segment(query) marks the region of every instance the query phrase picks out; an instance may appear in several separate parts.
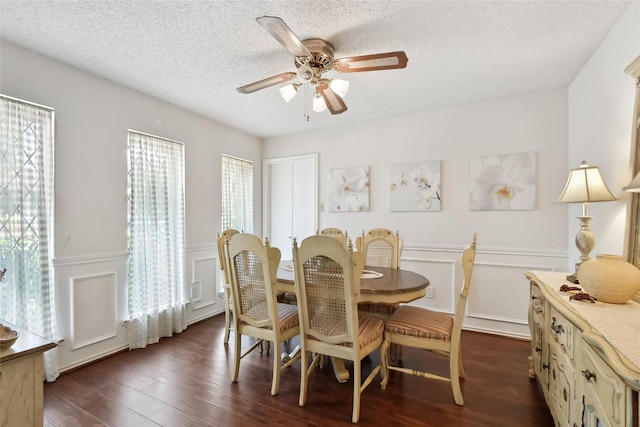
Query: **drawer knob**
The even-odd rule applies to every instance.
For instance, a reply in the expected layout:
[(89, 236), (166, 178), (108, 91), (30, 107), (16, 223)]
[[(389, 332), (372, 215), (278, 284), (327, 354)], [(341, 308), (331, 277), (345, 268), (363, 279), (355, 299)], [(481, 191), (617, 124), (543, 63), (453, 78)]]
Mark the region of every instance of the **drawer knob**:
[(556, 325), (556, 318), (554, 317), (552, 317), (552, 322), (551, 327), (552, 331), (556, 334), (563, 333), (564, 331), (563, 325), (559, 324), (560, 325)]
[(582, 375), (586, 378), (584, 379), (588, 380), (588, 381), (592, 379), (595, 380), (596, 378), (596, 374), (591, 372), (587, 369), (586, 369), (582, 371), (581, 370)]

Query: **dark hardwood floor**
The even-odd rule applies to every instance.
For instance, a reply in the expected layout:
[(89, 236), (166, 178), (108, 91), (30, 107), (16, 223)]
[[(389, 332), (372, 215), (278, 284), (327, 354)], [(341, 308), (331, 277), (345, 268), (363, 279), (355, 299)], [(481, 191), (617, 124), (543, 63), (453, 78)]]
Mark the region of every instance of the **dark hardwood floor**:
[[(223, 316), (218, 316), (191, 326), (184, 332), (143, 349), (124, 352), (61, 375), (55, 383), (45, 383), (44, 412), (46, 426), (70, 427), (105, 426), (121, 427), (168, 426), (175, 427), (198, 426), (247, 426), (252, 425), (325, 426), (350, 425), (353, 383), (338, 384), (330, 369), (316, 370), (310, 380), (306, 407), (298, 407), (300, 374), (299, 363), (283, 371), (278, 396), (270, 396), (272, 356), (281, 352), (271, 350), (269, 354), (251, 353), (241, 361), (239, 382), (232, 384), (230, 378), (233, 356), (233, 345), (223, 346)], [(519, 426), (553, 426), (553, 421), (536, 382), (528, 377), (529, 342), (471, 332), (463, 332), (463, 359), (467, 377), (462, 384), (465, 407), (455, 406), (449, 383), (425, 379), (393, 372), (386, 390), (379, 388), (380, 376), (362, 393), (360, 426)], [(448, 372), (448, 361), (425, 351), (405, 348), (403, 360), (407, 366), (431, 367), (444, 373)], [(363, 361), (363, 377), (379, 360), (379, 354)], [(245, 348), (251, 343), (248, 339), (242, 343)]]

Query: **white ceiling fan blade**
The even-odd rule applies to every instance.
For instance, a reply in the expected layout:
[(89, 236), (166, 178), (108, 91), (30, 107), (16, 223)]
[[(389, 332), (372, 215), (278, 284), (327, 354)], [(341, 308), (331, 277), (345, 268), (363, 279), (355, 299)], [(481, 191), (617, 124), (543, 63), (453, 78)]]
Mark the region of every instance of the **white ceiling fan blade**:
[(246, 94), (252, 93), (268, 87), (269, 87), (288, 81), (296, 77), (296, 73), (292, 72), (286, 72), (251, 83), (237, 88), (236, 90), (241, 93)]
[(333, 68), (337, 71), (343, 73), (371, 71), (395, 69), (405, 68), (407, 64), (408, 59), (404, 51), (392, 52), (343, 58), (334, 60)]
[(302, 57), (310, 56), (311, 54), (308, 49), (304, 46), (300, 40), (292, 31), (281, 18), (269, 16), (256, 17), (256, 21), (291, 53), (293, 56), (297, 57), (304, 56)]
[(326, 105), (332, 115), (340, 114), (344, 112), (348, 109), (342, 98), (338, 95), (332, 90), (327, 82), (321, 81), (317, 87), (317, 91), (321, 94), (325, 101)]

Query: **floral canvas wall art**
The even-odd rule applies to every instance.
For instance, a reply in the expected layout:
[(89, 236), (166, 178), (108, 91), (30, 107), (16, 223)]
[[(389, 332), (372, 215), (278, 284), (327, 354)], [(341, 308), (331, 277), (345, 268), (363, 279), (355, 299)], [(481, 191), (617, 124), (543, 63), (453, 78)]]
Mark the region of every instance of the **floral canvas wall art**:
[(330, 171), (329, 206), (329, 212), (365, 212), (369, 210), (369, 167), (354, 167), (356, 168), (334, 169)]
[(471, 158), (469, 171), (470, 175), (470, 210), (528, 210), (535, 209), (536, 193), (536, 152), (531, 152), (511, 154), (483, 156)]
[(441, 173), (441, 161), (425, 161), (420, 162), (391, 165), (391, 172), (390, 199), (390, 211), (440, 211), (441, 207), (441, 193), (440, 189)]

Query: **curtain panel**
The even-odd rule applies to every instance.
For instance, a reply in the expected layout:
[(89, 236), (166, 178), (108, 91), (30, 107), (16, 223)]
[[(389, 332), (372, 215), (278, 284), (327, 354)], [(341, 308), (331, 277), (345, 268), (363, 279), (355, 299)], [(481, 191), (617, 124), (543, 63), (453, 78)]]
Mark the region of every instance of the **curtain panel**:
[(167, 337), (186, 329), (185, 297), (184, 238), (185, 215), (184, 208), (184, 144), (149, 135), (130, 131), (128, 141), (129, 220), (128, 225), (129, 260), (128, 265), (128, 319), (125, 323), (128, 328), (130, 349), (143, 348), (148, 344), (157, 343), (161, 337)]
[(221, 202), (222, 210), (222, 229), (234, 229), (239, 230), (245, 233), (253, 233), (253, 162), (229, 156), (223, 155), (221, 163), (222, 179), (222, 198)]
[[(7, 269), (4, 279), (0, 284), (0, 318), (55, 342), (58, 340), (55, 312), (54, 278), (52, 266), (53, 248), (53, 188), (54, 110), (0, 95), (0, 270)], [(44, 353), (44, 366), (47, 381), (53, 381), (58, 377), (57, 350), (53, 349)]]

